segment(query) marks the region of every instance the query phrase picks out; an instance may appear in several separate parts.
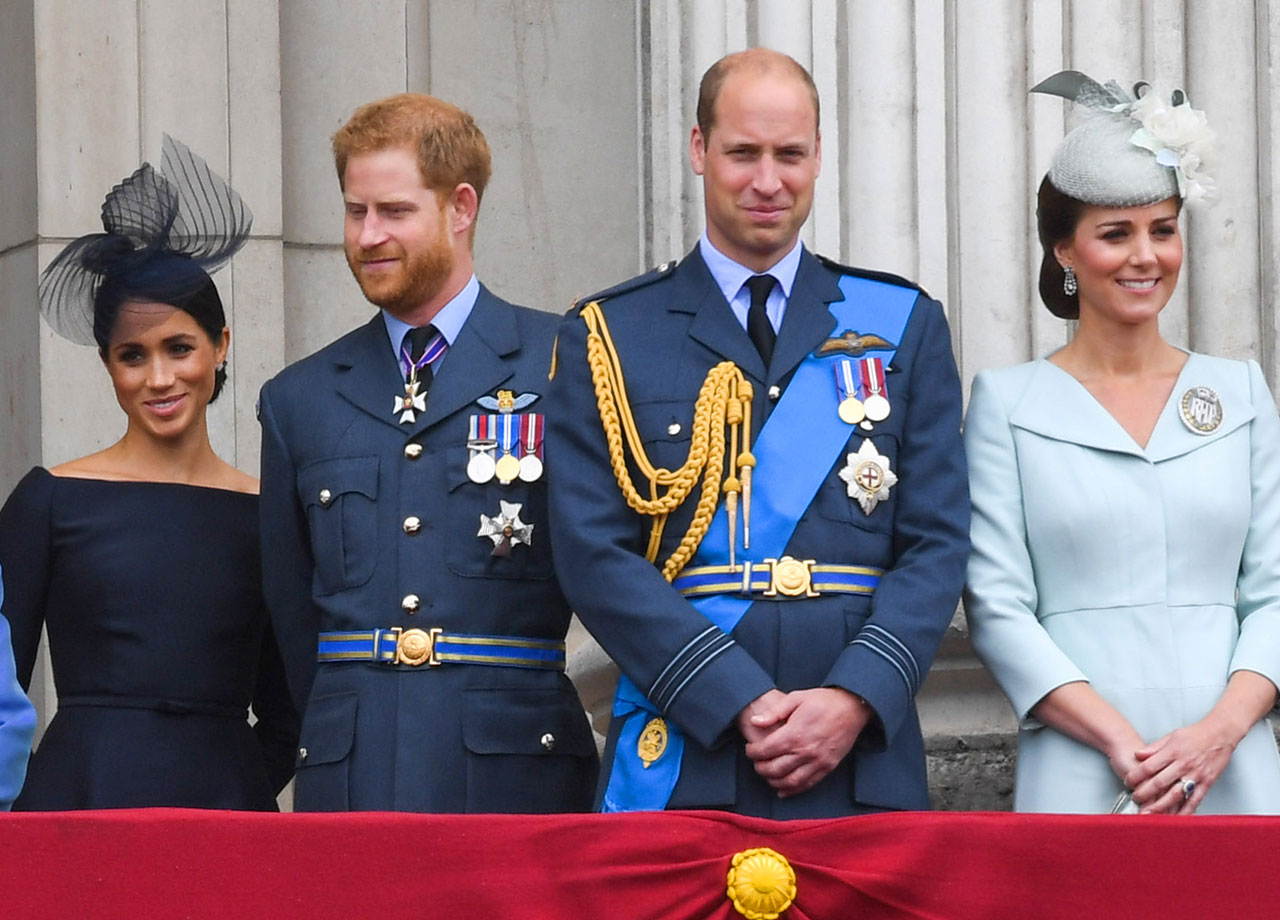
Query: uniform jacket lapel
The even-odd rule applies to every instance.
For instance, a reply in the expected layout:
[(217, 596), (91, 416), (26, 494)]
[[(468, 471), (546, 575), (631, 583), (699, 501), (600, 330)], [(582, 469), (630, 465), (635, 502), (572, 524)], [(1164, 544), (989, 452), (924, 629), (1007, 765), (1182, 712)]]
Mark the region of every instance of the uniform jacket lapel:
[(403, 377), (390, 347), (385, 326), (380, 313), (375, 313), (372, 319), (347, 339), (346, 347), (335, 355), (336, 389), (341, 396), (371, 416), (395, 428), (401, 428), (398, 415), (393, 412), (395, 397), (405, 391)]
[(803, 359), (831, 335), (837, 322), (826, 306), (830, 303), (844, 300), (844, 295), (832, 273), (823, 269), (815, 257), (806, 248), (803, 252), (778, 336), (768, 374), (768, 384), (774, 384), (787, 377)]
[(697, 249), (696, 249), (676, 267), (676, 280), (681, 289), (680, 294), (671, 300), (668, 309), (672, 312), (694, 314), (688, 333), (694, 339), (725, 359), (732, 361), (747, 375), (759, 381), (765, 380), (765, 367), (759, 353), (732, 311)]

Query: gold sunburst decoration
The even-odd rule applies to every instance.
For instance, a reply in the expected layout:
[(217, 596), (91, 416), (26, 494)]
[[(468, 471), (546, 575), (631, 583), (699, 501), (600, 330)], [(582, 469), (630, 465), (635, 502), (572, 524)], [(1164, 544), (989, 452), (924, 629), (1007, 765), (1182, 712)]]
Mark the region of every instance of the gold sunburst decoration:
[(749, 920), (776, 920), (793, 902), (797, 891), (795, 873), (786, 858), (771, 848), (754, 848), (735, 853), (727, 878), (727, 895), (737, 912)]

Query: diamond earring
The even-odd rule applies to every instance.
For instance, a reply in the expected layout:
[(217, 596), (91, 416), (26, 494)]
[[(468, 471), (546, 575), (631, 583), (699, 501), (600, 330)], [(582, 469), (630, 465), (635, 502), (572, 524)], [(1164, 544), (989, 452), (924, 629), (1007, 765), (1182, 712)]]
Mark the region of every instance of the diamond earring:
[(1063, 267), (1064, 274), (1063, 287), (1063, 291), (1065, 295), (1070, 296), (1075, 295), (1078, 289), (1078, 285), (1076, 275), (1072, 266), (1068, 265)]

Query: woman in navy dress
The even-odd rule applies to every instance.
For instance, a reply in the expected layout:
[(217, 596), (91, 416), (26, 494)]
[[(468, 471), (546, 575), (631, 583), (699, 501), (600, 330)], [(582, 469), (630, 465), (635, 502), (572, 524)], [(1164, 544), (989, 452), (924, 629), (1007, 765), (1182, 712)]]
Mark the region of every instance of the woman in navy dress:
[(47, 628), (59, 708), (33, 757), (15, 809), (39, 810), (155, 806), (273, 810), (276, 795), (291, 775), (298, 726), (261, 596), (256, 481), (220, 459), (210, 445), (205, 411), (224, 385), (229, 333), (219, 295), (208, 273), (226, 261), (247, 239), (251, 217), (238, 195), (186, 148), (166, 137), (161, 172), (146, 164), (113, 190), (102, 207), (105, 232), (77, 239), (49, 266), (41, 280), (41, 310), (57, 332), (76, 342), (96, 345), (127, 421), (124, 437), (104, 450), (50, 469), (34, 468), (18, 485), (0, 513), (0, 553), (19, 682), (29, 687), (42, 626)]

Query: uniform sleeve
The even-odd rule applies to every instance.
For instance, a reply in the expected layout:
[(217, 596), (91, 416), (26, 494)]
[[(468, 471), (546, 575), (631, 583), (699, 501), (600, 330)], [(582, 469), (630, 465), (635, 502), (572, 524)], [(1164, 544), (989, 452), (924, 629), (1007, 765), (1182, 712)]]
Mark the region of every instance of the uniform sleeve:
[(1037, 596), (1027, 537), (1017, 458), (1007, 411), (989, 377), (981, 372), (974, 381), (964, 434), (972, 500), (971, 550), (964, 598), (971, 639), (976, 652), (1010, 700), (1019, 721), (1027, 720), (1031, 709), (1053, 689), (1070, 682), (1086, 680), (1085, 675), (1052, 640), (1035, 615)]
[(898, 352), (913, 349), (907, 379), (890, 385), (906, 388), (906, 413), (897, 460), (898, 491), (893, 528), (893, 564), (882, 577), (874, 595), (869, 618), (837, 660), (828, 675), (825, 685), (842, 687), (863, 697), (877, 714), (858, 744), (874, 751), (892, 743), (895, 734), (913, 708), (915, 697), (958, 605), (969, 551), (969, 502), (964, 451), (961, 439), (961, 391), (945, 317), (938, 302), (921, 297), (917, 302)]
[(278, 794), (293, 776), (300, 725), (299, 712), (293, 703), (287, 682), (283, 660), (269, 622), (264, 630), (253, 705), (255, 717), (254, 733), (261, 747), (269, 778), (274, 792)]
[(304, 711), (315, 674), (320, 616), (312, 600), (313, 561), (304, 510), (297, 499), (295, 466), (279, 426), (271, 400), (272, 381), (262, 388), (259, 400), (259, 417), (263, 432), (261, 453), (260, 488), (260, 526), (264, 593), (276, 642), (284, 663), (288, 685), (298, 712)]
[(1240, 634), (1229, 671), (1247, 670), (1258, 672), (1280, 687), (1280, 423), (1274, 403), (1258, 363), (1249, 361), (1250, 390), (1255, 414), (1250, 431), (1251, 513), (1242, 556), (1238, 585), (1237, 611), (1240, 624)]
[(36, 723), (35, 711), (17, 681), (8, 622), (3, 613), (4, 596), (3, 583), (0, 578), (0, 810), (9, 810), (22, 787)]
[(565, 594), (585, 626), (624, 672), (654, 705), (702, 745), (711, 747), (726, 740), (741, 709), (774, 686), (772, 679), (730, 636), (715, 626), (683, 598), (644, 557), (645, 520), (628, 507), (613, 474), (587, 361), (585, 322), (574, 313), (560, 327), (555, 377), (550, 390), (546, 451), (552, 474), (548, 479), (551, 533), (558, 576)]
[(51, 508), (54, 479), (49, 473), (39, 469), (30, 471), (17, 486), (0, 512), (0, 565), (4, 568), (6, 597), (4, 611), (9, 623), (18, 680), (24, 689), (29, 688), (42, 632), (52, 564)]

